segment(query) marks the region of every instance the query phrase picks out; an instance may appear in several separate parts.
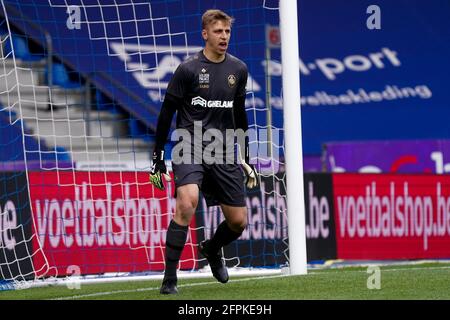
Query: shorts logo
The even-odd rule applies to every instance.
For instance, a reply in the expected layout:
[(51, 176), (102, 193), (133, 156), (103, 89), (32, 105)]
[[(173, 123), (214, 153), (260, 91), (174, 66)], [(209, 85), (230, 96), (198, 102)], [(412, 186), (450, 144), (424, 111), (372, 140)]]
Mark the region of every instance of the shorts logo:
[(210, 101), (208, 101), (199, 96), (192, 98), (191, 105), (193, 106), (197, 106), (212, 108), (232, 108), (233, 106), (233, 101), (208, 100)]
[(233, 75), (229, 75), (228, 78), (228, 84), (230, 88), (233, 88), (235, 86), (236, 82), (236, 77)]

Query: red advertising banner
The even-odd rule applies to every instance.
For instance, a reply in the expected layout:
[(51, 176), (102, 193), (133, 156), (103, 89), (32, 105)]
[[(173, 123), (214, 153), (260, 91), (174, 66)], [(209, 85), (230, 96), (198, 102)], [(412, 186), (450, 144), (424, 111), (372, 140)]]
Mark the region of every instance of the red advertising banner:
[(333, 174), (337, 249), (337, 257), (343, 259), (403, 259), (450, 258), (450, 175), (407, 175), (385, 174)]
[[(70, 171), (50, 172), (29, 172), (30, 194), (34, 219), (33, 234), (33, 248), (41, 248), (33, 258), (38, 275), (70, 275), (77, 269), (83, 274), (91, 274), (111, 272), (131, 272), (160, 271), (164, 269), (164, 253), (166, 232), (175, 208), (175, 201), (172, 196), (173, 185), (169, 184), (165, 191), (158, 190), (149, 183), (148, 172), (78, 172)], [(189, 237), (181, 259), (181, 269), (196, 269), (197, 251), (191, 244), (197, 242), (195, 230), (189, 233)], [(195, 229), (195, 218), (190, 226)]]

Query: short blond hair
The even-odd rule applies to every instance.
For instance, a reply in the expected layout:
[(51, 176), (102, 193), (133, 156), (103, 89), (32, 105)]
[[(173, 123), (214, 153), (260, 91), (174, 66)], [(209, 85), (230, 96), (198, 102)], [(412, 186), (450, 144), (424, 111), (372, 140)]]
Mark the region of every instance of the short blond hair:
[(228, 22), (231, 26), (234, 21), (234, 18), (233, 18), (224, 12), (220, 10), (216, 9), (208, 9), (202, 16), (202, 29), (206, 29), (207, 26), (212, 23), (219, 20), (220, 21), (224, 21)]

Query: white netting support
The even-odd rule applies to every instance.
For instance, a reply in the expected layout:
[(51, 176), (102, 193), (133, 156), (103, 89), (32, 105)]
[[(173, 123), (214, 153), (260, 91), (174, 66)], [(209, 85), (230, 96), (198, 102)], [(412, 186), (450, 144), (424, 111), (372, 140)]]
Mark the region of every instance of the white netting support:
[[(111, 125), (100, 111), (91, 110), (91, 118), (86, 122), (85, 88), (70, 90), (54, 86), (50, 89), (42, 80), (42, 72), (16, 62), (8, 72), (5, 67), (15, 57), (12, 50), (2, 59), (4, 72), (0, 79), (4, 78), (8, 85), (0, 88), (1, 110), (11, 113), (10, 124), (20, 121), (22, 124), (25, 168), (29, 168), (27, 157), (37, 153), (40, 173), (26, 171), (29, 191), (33, 238), (24, 240), (39, 245), (29, 254), (34, 264), (34, 278), (66, 275), (68, 267), (79, 264), (85, 273), (118, 274), (144, 271), (143, 264), (148, 264), (151, 272), (161, 273), (166, 228), (175, 209), (172, 186), (162, 193), (151, 186), (147, 174), (150, 167), (149, 149), (144, 158), (142, 150), (149, 146), (137, 138), (125, 139), (111, 133)], [(118, 2), (48, 0), (48, 10), (65, 11), (75, 5), (82, 11), (80, 23), (93, 43), (103, 43), (107, 58), (121, 60), (124, 71), (145, 82), (149, 100), (156, 105), (161, 103), (171, 74), (185, 58), (199, 51), (202, 46), (189, 44), (189, 34), (173, 27), (173, 19), (162, 12), (156, 14), (151, 1)], [(263, 182), (259, 204), (254, 196), (248, 195), (248, 205), (252, 210), (248, 228), (241, 238), (243, 245), (236, 247), (237, 255), (224, 254), (230, 266), (250, 266), (254, 254), (275, 260), (287, 260), (287, 225), (284, 166), (283, 159), (283, 130), (272, 124), (256, 122), (271, 109), (260, 106), (255, 102), (255, 93), (262, 88), (253, 78), (250, 70), (246, 103), (251, 122), (250, 127), (255, 134), (251, 139), (252, 159), (257, 158)], [(205, 259), (197, 253), (199, 234), (210, 237), (218, 223), (207, 226), (197, 225), (189, 229), (187, 244), (180, 265), (184, 270), (197, 271)], [(271, 242), (268, 253), (254, 253), (255, 239)], [(90, 261), (74, 258), (76, 254), (90, 256), (96, 249), (104, 261)], [(208, 209), (202, 201), (203, 217), (222, 217), (216, 208)], [(131, 255), (136, 266), (130, 267), (118, 257), (123, 251)], [(275, 10), (274, 1), (264, 1), (259, 8)], [(27, 149), (26, 137), (37, 140), (37, 148)], [(267, 153), (268, 132), (272, 133), (270, 158)], [(50, 184), (55, 195), (38, 193), (37, 189), (47, 191)], [(56, 154), (56, 161), (46, 163), (46, 156)], [(57, 156), (70, 155), (68, 163), (59, 160)], [(130, 28), (122, 28), (123, 24), (134, 25), (134, 33), (130, 33)], [(64, 244), (67, 251), (67, 259), (60, 255)], [(240, 247), (244, 248), (246, 258), (239, 256)], [(0, 41), (9, 41), (11, 32)], [(53, 261), (63, 261), (62, 265), (53, 265)], [(282, 246), (271, 244), (281, 239)], [(187, 19), (201, 19), (198, 14)], [(145, 262), (141, 260), (140, 252), (144, 252)], [(84, 169), (79, 170), (81, 162), (85, 164)], [(90, 269), (96, 263), (104, 264)], [(58, 41), (58, 33), (52, 39)], [(62, 145), (65, 150), (57, 152)]]
[[(185, 32), (171, 32), (169, 17), (153, 18), (152, 5), (148, 2), (138, 2), (107, 4), (101, 4), (99, 0), (96, 4), (86, 4), (82, 1), (70, 3), (66, 1), (62, 4), (56, 4), (57, 1), (48, 0), (50, 6), (65, 9), (73, 5), (81, 8), (83, 12), (82, 18), (78, 23), (87, 27), (90, 40), (104, 41), (109, 56), (116, 56), (124, 63), (124, 67), (127, 72), (141, 72), (142, 78), (144, 71), (154, 72), (147, 78), (153, 80), (149, 87), (159, 92), (158, 98), (161, 102), (164, 96), (163, 91), (168, 83), (161, 80), (168, 73), (172, 73), (181, 61), (174, 53), (183, 53), (185, 58), (200, 50), (199, 46), (192, 47), (188, 46), (187, 36)], [(122, 24), (131, 23), (135, 25), (134, 34), (124, 34)], [(121, 11), (129, 11), (133, 12), (132, 19), (121, 19)], [(172, 45), (173, 39), (182, 39), (182, 45)], [(146, 56), (153, 56), (152, 63), (144, 62)], [(101, 25), (102, 35), (92, 27)], [(90, 18), (91, 12), (100, 13), (99, 17)], [(162, 26), (164, 31), (156, 32), (155, 25)], [(130, 62), (134, 56), (138, 57), (138, 62)], [(165, 55), (161, 62), (159, 59), (159, 55)], [(169, 44), (160, 46), (159, 42), (164, 42)], [(116, 15), (111, 15), (111, 10), (115, 11)], [(168, 61), (166, 54), (171, 54)], [(141, 17), (138, 19), (137, 11)]]
[[(25, 126), (23, 112), (23, 104), (30, 103), (37, 109), (37, 103), (35, 99), (29, 101), (24, 99), (21, 91), (28, 86), (32, 88), (33, 96), (35, 80), (31, 68), (20, 67), (14, 53), (14, 44), (12, 40), (12, 34), (6, 9), (2, 0), (1, 5), (2, 14), (4, 18), (3, 27), (8, 32), (1, 37), (0, 78), (0, 110), (2, 118), (6, 113), (6, 120), (11, 127), (15, 127), (18, 133), (16, 137), (24, 149), (18, 150), (19, 154), (23, 153), (23, 157), (14, 158), (15, 161), (22, 161), (25, 165), (23, 171), (2, 174), (3, 185), (6, 190), (2, 190), (2, 203), (0, 210), (0, 281), (11, 281), (17, 287), (27, 287), (29, 283), (37, 279), (39, 275), (45, 275), (50, 270), (54, 268), (49, 265), (47, 260), (39, 245), (34, 251), (32, 243), (39, 243), (37, 235), (29, 231), (37, 229), (34, 220), (24, 214), (25, 209), (29, 204), (25, 194), (29, 195), (28, 171), (26, 153)], [(43, 262), (40, 266), (34, 266), (33, 259), (39, 255)], [(13, 145), (7, 146), (2, 144), (2, 153), (9, 148), (17, 148)], [(10, 190), (11, 179), (15, 184), (16, 189)], [(8, 53), (5, 49), (8, 44), (11, 49)]]

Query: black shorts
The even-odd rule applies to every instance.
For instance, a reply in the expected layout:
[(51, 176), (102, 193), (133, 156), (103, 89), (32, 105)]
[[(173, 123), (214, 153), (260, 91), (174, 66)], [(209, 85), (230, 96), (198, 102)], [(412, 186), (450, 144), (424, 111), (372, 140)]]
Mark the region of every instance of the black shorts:
[(175, 198), (176, 196), (176, 189), (181, 186), (189, 184), (197, 184), (205, 199), (208, 206), (214, 206), (222, 204), (239, 207), (246, 207), (243, 174), (239, 164), (214, 164), (210, 165), (204, 164), (172, 164), (174, 176), (175, 187)]

